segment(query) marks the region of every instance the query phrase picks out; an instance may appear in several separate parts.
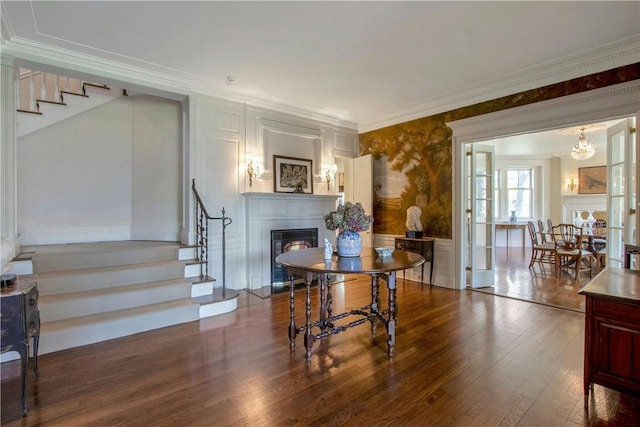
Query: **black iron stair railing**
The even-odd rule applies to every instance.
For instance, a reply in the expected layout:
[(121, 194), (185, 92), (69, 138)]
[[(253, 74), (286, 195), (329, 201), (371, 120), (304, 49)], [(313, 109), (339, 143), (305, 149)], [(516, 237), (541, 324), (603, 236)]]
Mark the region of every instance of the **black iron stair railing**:
[(192, 181), (192, 189), (194, 193), (195, 203), (195, 216), (196, 242), (198, 246), (198, 259), (200, 263), (200, 277), (204, 279), (209, 277), (209, 258), (208, 254), (209, 248), (209, 221), (214, 220), (220, 220), (222, 225), (222, 240), (221, 244), (222, 256), (222, 299), (226, 298), (226, 260), (225, 233), (226, 227), (232, 223), (232, 219), (226, 216), (224, 206), (222, 209), (222, 217), (213, 217), (209, 215), (199, 194), (196, 187), (194, 178)]

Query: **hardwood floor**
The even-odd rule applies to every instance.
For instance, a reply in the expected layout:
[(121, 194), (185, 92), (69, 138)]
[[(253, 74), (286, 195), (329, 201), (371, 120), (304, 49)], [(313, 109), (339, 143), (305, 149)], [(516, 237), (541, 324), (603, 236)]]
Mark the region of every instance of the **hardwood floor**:
[[(287, 426), (383, 425), (406, 426), (578, 426), (640, 426), (640, 400), (597, 386), (587, 414), (583, 408), (582, 384), (584, 316), (576, 312), (470, 291), (455, 291), (398, 280), (398, 327), (394, 358), (387, 358), (384, 327), (373, 340), (366, 323), (314, 345), (311, 361), (305, 361), (302, 337), (298, 336), (296, 352), (290, 353), (287, 334), (288, 294), (280, 294), (264, 299), (242, 291), (237, 311), (207, 319), (41, 356), (39, 360), (40, 376), (36, 380), (31, 371), (27, 382), (29, 415), (20, 418), (18, 362), (9, 362), (2, 365), (2, 426), (86, 426), (141, 425), (224, 426), (228, 425)], [(369, 279), (359, 275), (357, 279), (333, 286), (334, 313), (367, 304), (370, 292)], [(303, 290), (297, 290), (296, 317), (303, 320)]]
[[(578, 281), (574, 281), (571, 270), (561, 270), (557, 279), (554, 267), (549, 265), (535, 265), (532, 269), (528, 267), (531, 255), (531, 249), (499, 247), (496, 251), (496, 285), (491, 288), (477, 289), (479, 291), (537, 303), (576, 311), (584, 314), (585, 298), (576, 293), (591, 280), (589, 274), (585, 272), (581, 273)], [(597, 266), (593, 273), (594, 278), (600, 270)]]

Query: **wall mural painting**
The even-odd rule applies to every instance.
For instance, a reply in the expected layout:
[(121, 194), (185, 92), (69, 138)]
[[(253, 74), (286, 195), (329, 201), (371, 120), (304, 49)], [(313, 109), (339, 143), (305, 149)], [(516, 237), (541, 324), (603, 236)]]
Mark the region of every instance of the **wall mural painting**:
[(372, 154), (374, 158), (374, 182), (373, 233), (380, 234), (405, 235), (407, 219), (407, 208), (417, 206), (422, 210), (421, 220), (425, 236), (447, 239), (452, 239), (452, 131), (444, 123), (590, 90), (640, 78), (640, 62), (625, 66), (476, 104), (439, 114), (364, 133), (359, 135), (361, 155)]
[(451, 131), (446, 125), (442, 115), (419, 119), (366, 133), (360, 135), (360, 150), (362, 155), (372, 154), (374, 158), (374, 233), (404, 235), (406, 228), (407, 209), (416, 205), (422, 210), (421, 221), (425, 235), (450, 239), (452, 227), (451, 221), (452, 203), (452, 174)]

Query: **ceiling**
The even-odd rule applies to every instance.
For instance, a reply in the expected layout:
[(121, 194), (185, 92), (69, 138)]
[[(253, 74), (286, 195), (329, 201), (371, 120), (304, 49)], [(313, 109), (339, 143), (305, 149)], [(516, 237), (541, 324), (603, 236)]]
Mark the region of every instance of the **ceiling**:
[(3, 1), (2, 6), (2, 39), (4, 51), (27, 59), (45, 54), (51, 64), (73, 64), (109, 77), (127, 76), (126, 81), (146, 80), (203, 93), (250, 102), (286, 106), (292, 111), (306, 111), (350, 123), (361, 132), (615, 67), (640, 61), (640, 1), (570, 2), (419, 2), (364, 2), (358, 1), (336, 2), (260, 2), (78, 1)]
[(597, 157), (606, 159), (607, 147), (607, 129), (625, 119), (618, 119), (587, 124), (580, 126), (512, 136), (482, 142), (482, 144), (495, 146), (495, 155), (500, 158), (544, 158), (559, 157), (565, 159), (571, 159), (570, 153), (571, 149), (578, 141), (580, 134), (583, 128), (588, 141), (595, 146)]

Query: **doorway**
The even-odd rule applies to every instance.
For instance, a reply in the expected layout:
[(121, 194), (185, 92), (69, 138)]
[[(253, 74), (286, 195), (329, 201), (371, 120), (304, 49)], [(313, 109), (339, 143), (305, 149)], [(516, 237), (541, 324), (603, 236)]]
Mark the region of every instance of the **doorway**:
[[(466, 161), (467, 145), (469, 144), (536, 132), (546, 131), (606, 120), (610, 120), (638, 115), (640, 104), (638, 93), (640, 89), (640, 82), (635, 81), (544, 102), (448, 123), (453, 130), (452, 147), (454, 158), (454, 228), (453, 233), (454, 253), (463, 254), (468, 241), (467, 224), (467, 207), (469, 202), (466, 198)], [(455, 257), (455, 287), (461, 289), (467, 286), (470, 266), (466, 265), (466, 257), (459, 255)], [(549, 189), (549, 197), (552, 197), (553, 190)]]

